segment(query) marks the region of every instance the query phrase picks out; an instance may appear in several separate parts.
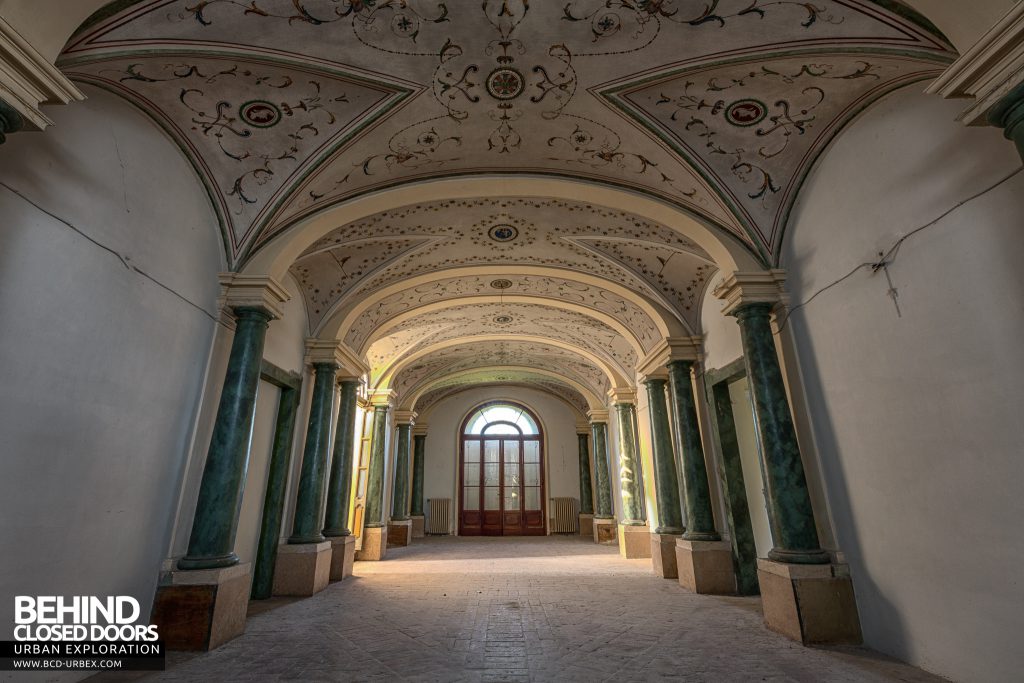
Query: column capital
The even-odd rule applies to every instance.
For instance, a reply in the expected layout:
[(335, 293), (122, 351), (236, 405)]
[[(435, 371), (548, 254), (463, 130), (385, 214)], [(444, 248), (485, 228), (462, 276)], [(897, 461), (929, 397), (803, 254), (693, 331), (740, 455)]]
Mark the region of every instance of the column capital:
[(369, 397), (370, 405), (375, 408), (386, 407), (390, 407), (397, 395), (395, 391), (390, 389), (379, 390), (371, 391)]
[(333, 363), (347, 375), (356, 379), (369, 372), (369, 366), (358, 357), (349, 347), (339, 340), (331, 339), (307, 338), (305, 342), (305, 360), (306, 364), (325, 363)]
[(972, 98), (970, 105), (957, 119), (967, 125), (976, 126), (988, 123), (1002, 127), (1006, 124), (996, 122), (1005, 112), (1007, 98), (1024, 82), (1024, 4), (1018, 2), (1005, 16), (957, 59), (926, 89), (927, 93), (940, 95), (945, 98)]
[(778, 269), (753, 272), (735, 272), (728, 276), (713, 292), (716, 297), (727, 302), (722, 313), (730, 316), (739, 308), (745, 305), (757, 303), (780, 304), (786, 305), (789, 296), (782, 289), (786, 275), (784, 270)]
[(607, 395), (614, 404), (635, 404), (636, 402), (637, 395), (635, 390), (626, 386), (625, 388), (613, 388), (608, 391)]
[(607, 423), (609, 418), (609, 411), (604, 409), (589, 410), (587, 414), (591, 424), (598, 423)]
[(269, 277), (261, 277), (243, 276), (236, 273), (223, 273), (218, 276), (222, 288), (218, 302), (221, 311), (243, 307), (261, 308), (267, 311), (275, 320), (283, 316), (282, 304), (288, 301), (291, 297), (282, 284), (273, 278)]
[(591, 429), (591, 425), (589, 422), (577, 421), (575, 425), (576, 429), (576, 433), (579, 435), (589, 435)]
[(412, 426), (415, 422), (418, 413), (414, 411), (404, 410), (396, 410), (393, 415), (397, 425), (401, 426), (405, 425)]
[(667, 376), (666, 365), (673, 360), (699, 360), (703, 358), (703, 337), (699, 336), (690, 337), (671, 337), (661, 340), (638, 364), (636, 369), (638, 380), (642, 381), (652, 378), (665, 379)]
[(422, 423), (416, 423), (413, 428), (412, 432), (413, 436), (426, 436), (428, 432), (428, 424), (424, 422)]

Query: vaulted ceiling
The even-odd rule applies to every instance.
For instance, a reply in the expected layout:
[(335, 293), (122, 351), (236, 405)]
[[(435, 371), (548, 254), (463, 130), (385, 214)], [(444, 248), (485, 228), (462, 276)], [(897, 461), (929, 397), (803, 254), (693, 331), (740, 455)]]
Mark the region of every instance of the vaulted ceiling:
[[(837, 131), (864, 107), (897, 87), (934, 77), (955, 55), (928, 22), (893, 0), (571, 0), (567, 2), (396, 0), (145, 0), (115, 2), (89, 20), (68, 43), (58, 64), (73, 78), (111, 90), (145, 110), (176, 140), (203, 180), (219, 218), (228, 260), (237, 269), (294, 226), (348, 200), (431, 179), (492, 174), (568, 178), (627, 190), (669, 204), (767, 266), (772, 265), (803, 178)], [(431, 201), (392, 208), (336, 228), (307, 246), (290, 269), (301, 288), (312, 334), (336, 336), (370, 361), (373, 381), (407, 394), (453, 390), (444, 377), (557, 386), (579, 406), (633, 375), (638, 362), (664, 337), (700, 334), (700, 301), (717, 265), (709, 253), (675, 226), (583, 201), (524, 196)]]

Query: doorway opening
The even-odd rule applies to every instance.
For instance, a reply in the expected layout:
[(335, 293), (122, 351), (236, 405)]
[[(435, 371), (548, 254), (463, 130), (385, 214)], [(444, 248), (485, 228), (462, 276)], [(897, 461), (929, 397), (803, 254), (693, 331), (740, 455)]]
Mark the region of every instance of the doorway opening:
[(501, 401), (488, 403), (478, 408), (467, 417), (461, 428), (459, 468), (459, 534), (468, 536), (545, 535), (546, 529), (543, 436), (538, 419), (528, 408), (517, 403)]

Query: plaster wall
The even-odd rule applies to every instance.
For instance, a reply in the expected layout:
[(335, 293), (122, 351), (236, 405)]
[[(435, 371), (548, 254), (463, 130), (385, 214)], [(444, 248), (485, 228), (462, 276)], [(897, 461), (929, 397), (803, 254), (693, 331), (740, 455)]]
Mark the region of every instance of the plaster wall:
[(1024, 559), (1024, 538), (1015, 527), (1024, 510), (1019, 488), (1024, 472), (1020, 449), (1024, 434), (1019, 407), (1024, 400), (1018, 369), (1024, 360), (1019, 341), (1024, 330), (1021, 217), (1024, 212), (1024, 175), (1019, 175), (939, 219), (942, 214), (1020, 167), (1020, 157), (995, 129), (967, 129), (953, 120), (963, 105), (921, 95), (913, 88), (897, 92), (865, 113), (841, 135), (807, 179), (785, 240), (781, 265), (789, 270), (788, 286), (795, 307), (863, 262), (872, 262), (902, 236), (938, 218), (938, 222), (905, 240), (889, 270), (901, 310), (897, 314), (884, 273), (862, 269), (795, 312), (790, 320), (806, 390), (811, 421), (840, 546), (850, 561), (866, 644), (954, 680), (1001, 681), (1018, 678), (1024, 659), (1018, 640), (1024, 629), (1024, 589), (1018, 569)]
[(719, 271), (712, 277), (704, 294), (701, 309), (701, 325), (705, 356), (703, 364), (706, 369), (719, 369), (742, 357), (742, 343), (738, 324), (735, 318), (722, 314), (726, 302), (714, 296), (713, 292), (721, 283), (727, 274)]
[[(545, 458), (546, 506), (550, 515), (550, 497), (571, 497), (579, 499), (579, 477), (578, 444), (575, 424), (583, 418), (567, 404), (547, 393), (523, 387), (485, 387), (461, 392), (440, 401), (417, 420), (430, 424), (425, 444), (424, 491), (424, 505), (429, 498), (452, 498), (454, 511), (457, 506), (457, 467), (461, 422), (473, 408), (484, 402), (501, 399), (520, 402), (532, 409), (540, 418), (545, 436)], [(457, 530), (457, 519), (453, 519), (453, 532)]]
[[(218, 272), (224, 268), (215, 218), (202, 187), (178, 149), (140, 112), (102, 92), (86, 87), (89, 101), (51, 112), (58, 125), (45, 134), (25, 133), (10, 137), (3, 148), (0, 195), (0, 330), (0, 433), (4, 436), (0, 496), (0, 593), (7, 595), (132, 595), (140, 601), (146, 619), (167, 547), (214, 338)], [(0, 622), (11, 624), (13, 603), (0, 603)], [(136, 270), (90, 239), (124, 255)]]

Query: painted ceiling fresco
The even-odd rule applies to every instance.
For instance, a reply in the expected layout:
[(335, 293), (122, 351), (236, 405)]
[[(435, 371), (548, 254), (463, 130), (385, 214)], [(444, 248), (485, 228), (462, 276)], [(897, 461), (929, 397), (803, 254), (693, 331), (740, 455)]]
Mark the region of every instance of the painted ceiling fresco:
[[(177, 141), (204, 183), (220, 220), (230, 266), (237, 269), (288, 227), (346, 200), (425, 180), (499, 174), (568, 178), (620, 188), (668, 202), (707, 227), (718, 239), (766, 266), (774, 265), (791, 207), (807, 172), (840, 128), (862, 109), (891, 91), (938, 74), (956, 56), (932, 28), (894, 0), (477, 0), (120, 0), (92, 18), (68, 43), (58, 64), (73, 78), (113, 91), (146, 111)], [(388, 386), (406, 398), (429, 390), (427, 404), (471, 382), (514, 382), (545, 389), (582, 410), (589, 397), (604, 397), (613, 382), (635, 380), (635, 366), (666, 336), (700, 335), (700, 304), (717, 267), (710, 255), (675, 227), (595, 204), (528, 196), (443, 199), (393, 208), (338, 227), (307, 247), (290, 268), (306, 305), (310, 335), (335, 335), (369, 362), (373, 387)]]
[(438, 382), (429, 390), (420, 396), (415, 406), (422, 420), (431, 408), (447, 398), (465, 390), (470, 386), (474, 388), (490, 387), (499, 389), (512, 386), (530, 388), (557, 396), (577, 410), (581, 418), (585, 417), (590, 407), (585, 397), (576, 389), (561, 381), (540, 374), (517, 370), (501, 369), (472, 372)]
[(541, 3), (518, 0), (147, 0), (117, 3), (87, 24), (67, 45), (59, 65), (74, 78), (111, 89), (151, 112), (188, 152), (219, 209), (230, 257), (235, 264), (293, 221), (342, 200), (377, 189), (431, 177), (498, 172), (560, 175), (614, 184), (663, 198), (742, 241), (766, 260), (775, 252), (784, 222), (803, 176), (835, 130), (866, 104), (899, 86), (934, 75), (953, 57), (948, 46), (888, 1), (852, 0), (573, 0)]

